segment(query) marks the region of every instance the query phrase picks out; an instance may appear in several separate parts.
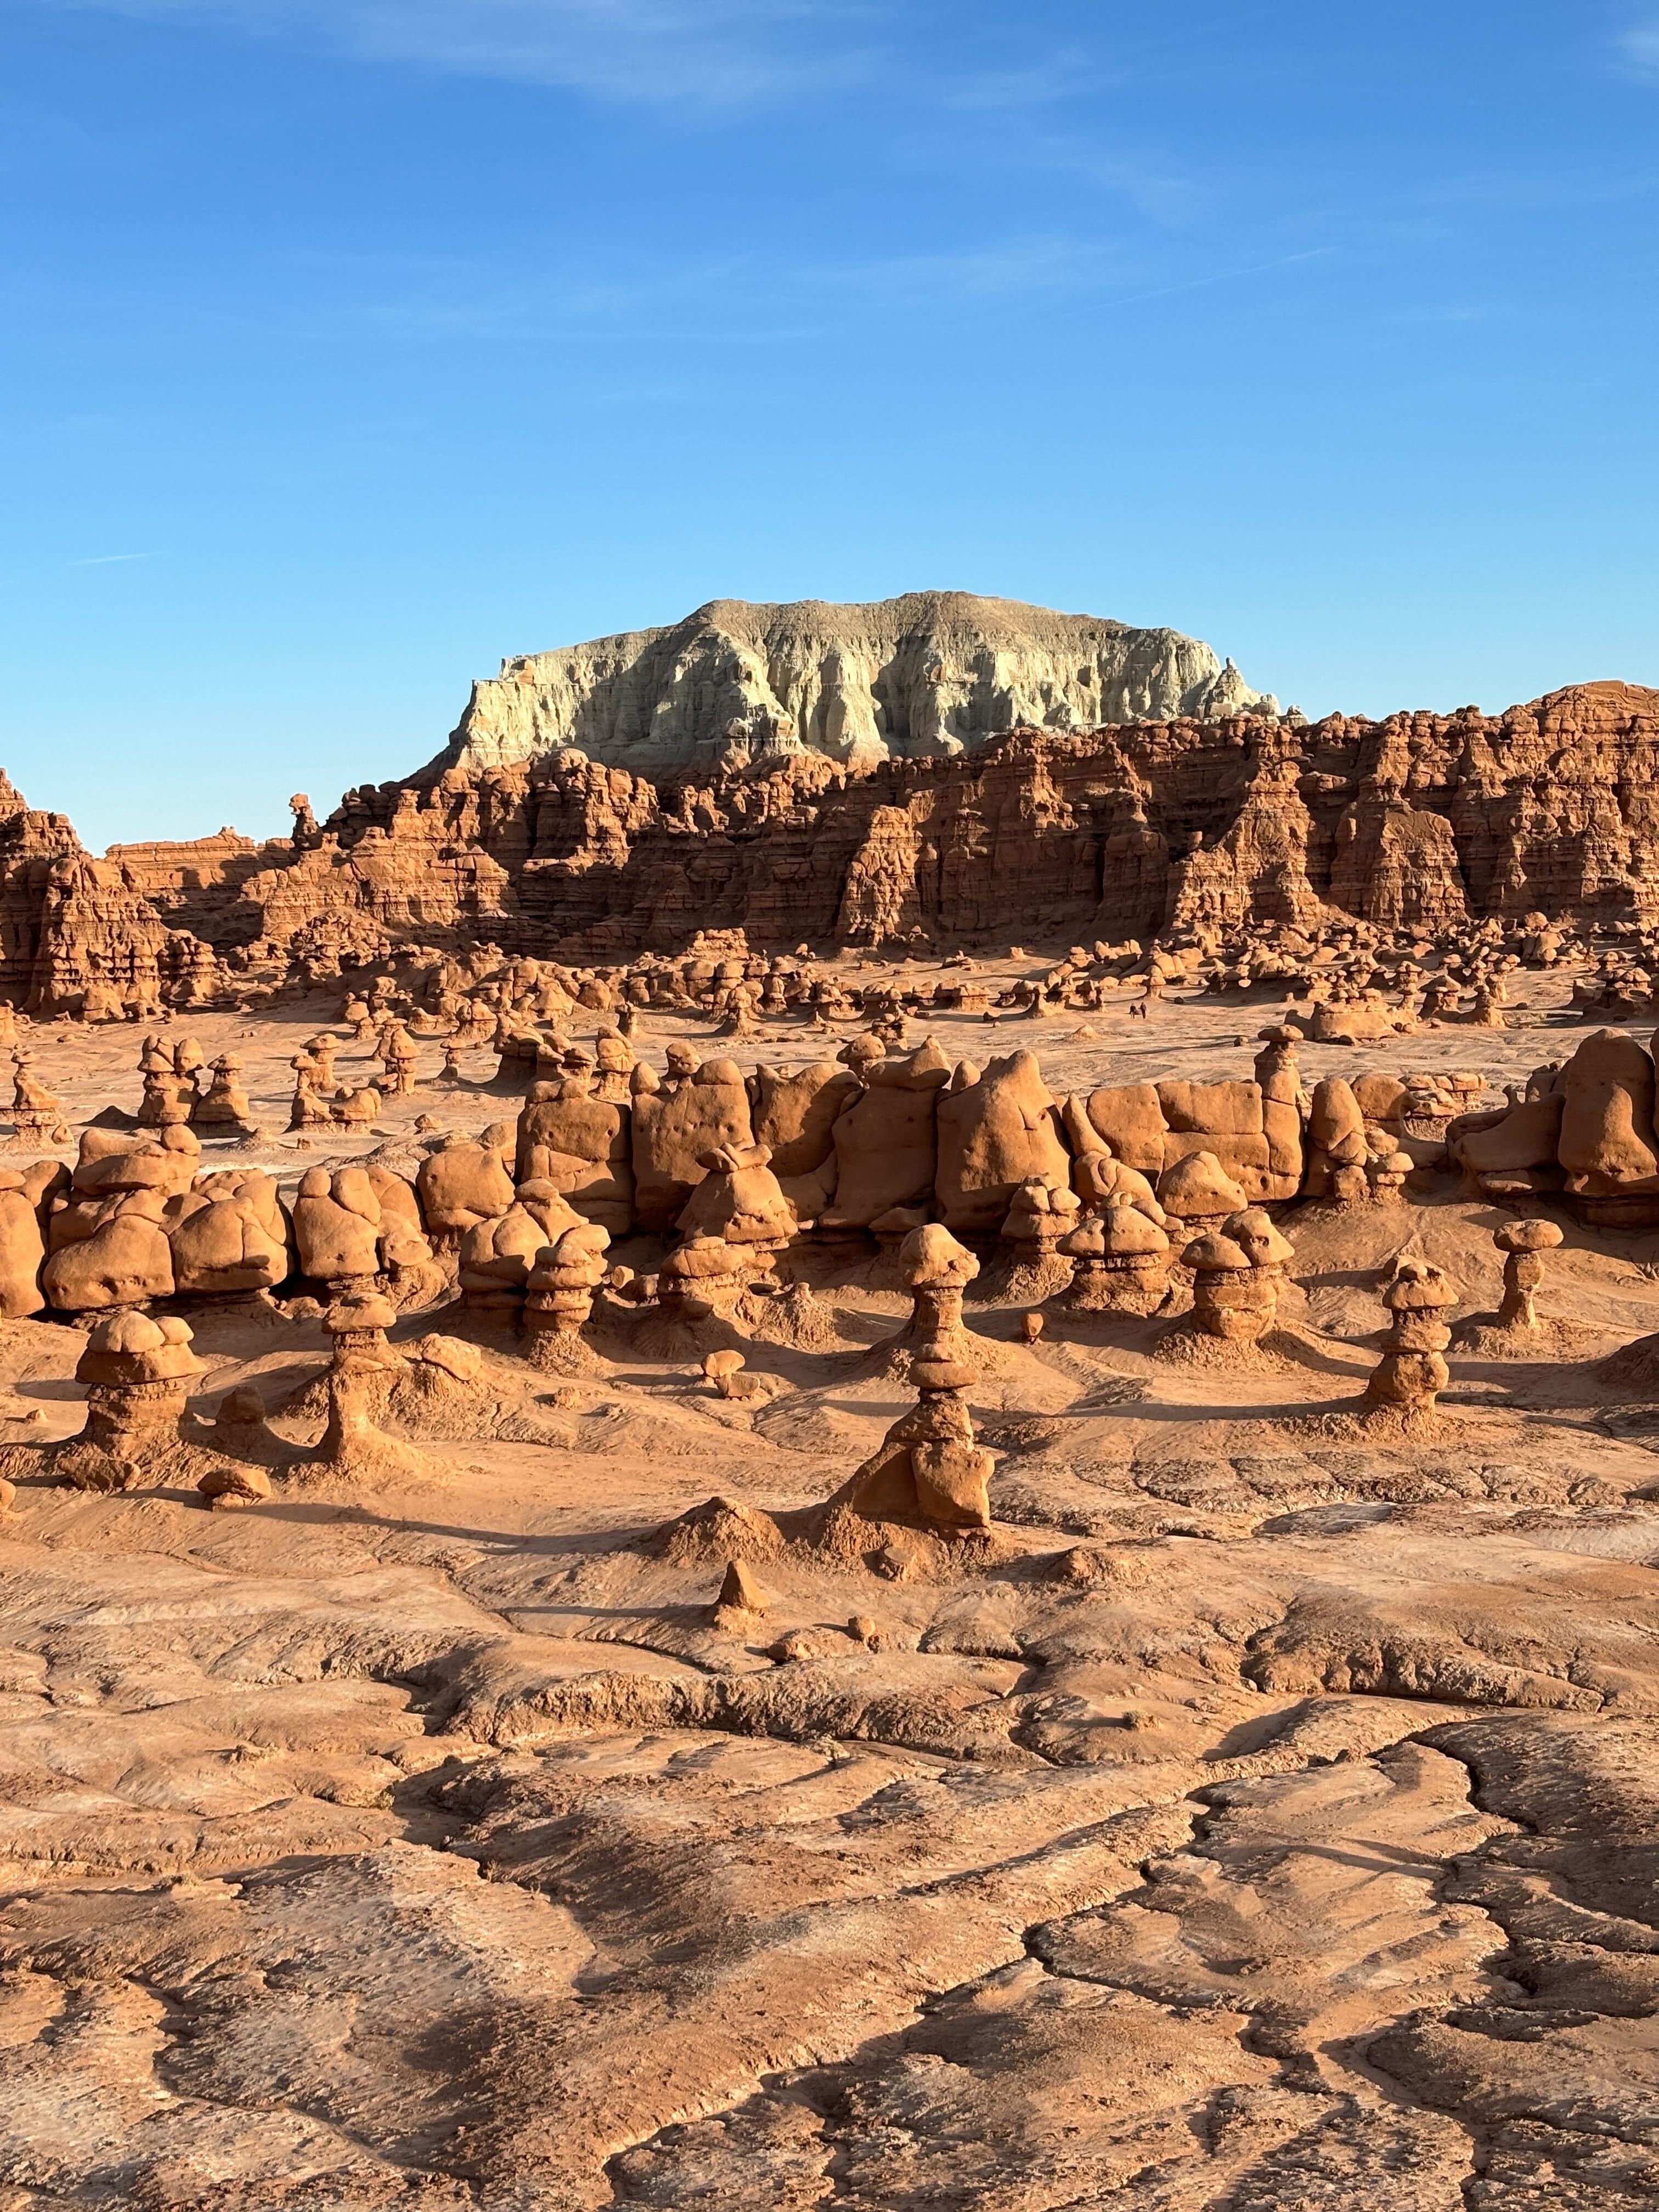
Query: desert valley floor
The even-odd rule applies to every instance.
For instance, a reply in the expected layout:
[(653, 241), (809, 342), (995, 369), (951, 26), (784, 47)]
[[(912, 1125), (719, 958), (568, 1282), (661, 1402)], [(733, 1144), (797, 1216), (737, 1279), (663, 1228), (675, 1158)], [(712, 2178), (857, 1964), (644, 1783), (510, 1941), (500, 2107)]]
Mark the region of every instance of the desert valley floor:
[[(588, 1368), (549, 1376), (488, 1321), (436, 1302), (398, 1317), (394, 1348), (438, 1330), (477, 1347), (466, 1416), (415, 1424), (368, 1473), (316, 1468), (330, 1342), (317, 1302), (252, 1297), (193, 1310), (192, 1419), (255, 1384), (279, 1448), (269, 1503), (212, 1512), (187, 1477), (103, 1497), (61, 1486), (48, 1448), (82, 1426), (83, 1329), (43, 1319), (0, 1323), (0, 1442), (18, 1495), (0, 1524), (0, 2210), (572, 2212), (599, 2207), (951, 2212), (1623, 2212), (1659, 2198), (1659, 1382), (1606, 1380), (1607, 1358), (1659, 1328), (1659, 1233), (1592, 1230), (1548, 1196), (1520, 1209), (1559, 1224), (1528, 1340), (1456, 1348), (1432, 1430), (1395, 1436), (1359, 1419), (1394, 1256), (1415, 1252), (1456, 1285), (1455, 1331), (1499, 1306), (1504, 1210), (1443, 1173), (1393, 1203), (1281, 1208), (1294, 1256), (1272, 1335), (1232, 1360), (1168, 1358), (1166, 1319), (1030, 1312), (988, 1264), (964, 1304), (980, 1371), (965, 1396), (994, 1465), (989, 1529), (865, 1556), (817, 1540), (812, 1516), (916, 1399), (882, 1349), (910, 1310), (890, 1250), (804, 1239), (780, 1263), (797, 1292), (699, 1340), (613, 1297), (595, 1307)], [(1146, 1020), (1062, 1012), (999, 1025), (996, 1049), (1032, 1047), (1052, 1088), (1242, 1077), (1283, 1001), (1173, 991)], [(1522, 975), (1504, 1026), (1303, 1048), (1303, 1077), (1466, 1068), (1500, 1091), (1586, 1035), (1559, 975)], [(471, 1135), (520, 1108), (483, 1050), (447, 1086), (425, 1043), (418, 1086), (361, 1139), (325, 1131), (203, 1148), (203, 1167), (264, 1165), (283, 1179), (372, 1154), (417, 1164), (416, 1116)], [(259, 1121), (283, 1128), (295, 1050), (339, 1012), (337, 989), (263, 1015), (179, 1017), (167, 1030), (239, 1054)], [(137, 1028), (37, 1024), (33, 1063), (74, 1126), (138, 1099)], [(696, 1018), (645, 1014), (633, 1048), (654, 1061), (678, 1038), (750, 1065), (800, 1063), (827, 1048), (783, 1022), (715, 1047)], [(988, 1048), (980, 1018), (942, 1012), (925, 1023), (952, 1060)], [(722, 1397), (700, 1363), (726, 1342), (762, 1388)], [(764, 1593), (764, 1611), (716, 1604), (734, 1560)], [(647, 1269), (666, 1246), (633, 1237), (609, 1256)]]

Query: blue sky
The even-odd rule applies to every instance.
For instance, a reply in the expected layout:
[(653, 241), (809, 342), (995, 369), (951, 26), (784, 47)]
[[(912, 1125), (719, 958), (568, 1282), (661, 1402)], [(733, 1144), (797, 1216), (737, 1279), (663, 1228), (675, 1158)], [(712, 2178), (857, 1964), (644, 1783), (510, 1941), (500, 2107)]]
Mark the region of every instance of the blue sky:
[(1505, 703), (1596, 675), (1657, 684), (1659, 0), (1401, 0), (1368, 9), (1291, 0), (0, 0), (0, 758), (33, 804), (69, 810), (88, 841), (284, 827), (290, 790), (319, 802), (424, 762), (501, 656), (680, 617), (712, 597), (867, 599), (921, 587), (965, 588), (1193, 631), (1308, 712)]

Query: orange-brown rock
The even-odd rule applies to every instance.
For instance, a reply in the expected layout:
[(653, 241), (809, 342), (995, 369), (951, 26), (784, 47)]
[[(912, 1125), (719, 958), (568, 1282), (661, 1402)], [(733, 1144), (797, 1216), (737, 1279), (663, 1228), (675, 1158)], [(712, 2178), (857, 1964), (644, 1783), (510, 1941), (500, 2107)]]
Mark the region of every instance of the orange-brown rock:
[(1382, 1340), (1382, 1357), (1370, 1379), (1364, 1402), (1369, 1407), (1401, 1420), (1407, 1428), (1426, 1427), (1433, 1419), (1437, 1395), (1447, 1387), (1450, 1373), (1443, 1355), (1451, 1341), (1451, 1331), (1442, 1316), (1457, 1302), (1457, 1291), (1441, 1269), (1425, 1260), (1401, 1259), (1382, 1292), (1382, 1301), (1389, 1318)]
[(675, 1224), (683, 1236), (712, 1236), (738, 1247), (769, 1267), (770, 1257), (785, 1248), (797, 1231), (797, 1217), (771, 1167), (769, 1148), (757, 1144), (722, 1146), (701, 1156), (703, 1179), (692, 1191)]
[(988, 1063), (981, 1074), (964, 1063), (936, 1103), (937, 1159), (934, 1188), (939, 1217), (953, 1232), (993, 1231), (1000, 1227), (1020, 1186), (1032, 1179), (1054, 1191), (1069, 1191), (1072, 1161), (1064, 1139), (1059, 1103), (1046, 1087), (1036, 1055), (1026, 1049)]
[(1275, 1169), (1273, 1149), (1266, 1133), (1264, 1095), (1260, 1083), (1234, 1080), (1203, 1085), (1183, 1081), (1162, 1082), (1155, 1087), (1165, 1125), (1163, 1167), (1166, 1172), (1191, 1152), (1203, 1151), (1216, 1158), (1249, 1200), (1285, 1200), (1296, 1194), (1300, 1181), (1300, 1147), (1281, 1133), (1279, 1152), (1286, 1164)]
[(1503, 1298), (1498, 1315), (1498, 1326), (1516, 1332), (1537, 1333), (1540, 1326), (1534, 1297), (1545, 1278), (1544, 1253), (1559, 1248), (1565, 1237), (1558, 1223), (1536, 1218), (1504, 1223), (1494, 1234), (1494, 1243), (1504, 1256)]
[(191, 1330), (176, 1316), (155, 1320), (135, 1312), (111, 1316), (94, 1327), (76, 1369), (76, 1378), (88, 1386), (87, 1416), (82, 1433), (65, 1445), (57, 1462), (60, 1479), (76, 1487), (102, 1492), (125, 1491), (147, 1476), (165, 1476), (176, 1455), (185, 1401), (185, 1382), (200, 1370), (200, 1362), (191, 1350)]
[(155, 1189), (139, 1189), (108, 1202), (89, 1234), (52, 1251), (43, 1269), (42, 1284), (48, 1304), (59, 1311), (77, 1312), (139, 1305), (173, 1295), (175, 1286), (172, 1252), (166, 1224), (166, 1201)]
[(513, 1205), (500, 1217), (482, 1220), (463, 1236), (459, 1251), (459, 1285), (468, 1308), (511, 1322), (521, 1313), (531, 1273), (543, 1251), (582, 1224), (582, 1218), (551, 1182), (532, 1178), (520, 1185)]
[(291, 1212), (300, 1273), (311, 1281), (325, 1285), (349, 1285), (381, 1273), (430, 1263), (431, 1255), (422, 1230), (417, 1202), (412, 1187), (386, 1169), (369, 1165), (342, 1168), (331, 1174), (319, 1166), (303, 1176)]
[(865, 1085), (833, 1127), (838, 1170), (834, 1200), (821, 1218), (826, 1227), (866, 1229), (888, 1211), (924, 1201), (933, 1192), (937, 1161), (936, 1109), (939, 1099), (951, 1075), (951, 1063), (931, 1038), (915, 1051), (865, 1063)]
[(554, 1243), (543, 1246), (526, 1279), (524, 1318), (532, 1363), (550, 1371), (575, 1373), (598, 1363), (580, 1334), (591, 1315), (594, 1293), (606, 1274), (605, 1255), (610, 1241), (607, 1231), (597, 1223), (584, 1221), (564, 1231)]
[(210, 1084), (205, 1091), (201, 1091), (191, 1105), (190, 1120), (191, 1127), (220, 1133), (250, 1133), (254, 1126), (249, 1098), (241, 1079), (241, 1063), (235, 1054), (225, 1053), (212, 1062)]
[(834, 1196), (836, 1176), (834, 1124), (859, 1091), (859, 1079), (849, 1069), (820, 1060), (793, 1072), (762, 1065), (752, 1078), (752, 1119), (756, 1140), (769, 1148), (773, 1170), (801, 1219), (815, 1219)]
[[(1640, 864), (1659, 838), (1659, 694), (1601, 683), (1565, 690), (1499, 716), (1399, 714), (1380, 722), (1334, 715), (1310, 727), (1243, 714), (1220, 720), (1110, 725), (1078, 735), (1017, 729), (971, 752), (857, 765), (810, 753), (659, 785), (571, 754), (425, 772), (404, 783), (350, 791), (313, 840), (119, 848), (103, 863), (82, 855), (66, 823), (0, 801), (0, 908), (15, 911), (9, 957), (36, 1007), (78, 1009), (97, 985), (132, 1012), (338, 971), (342, 953), (369, 958), (400, 945), (489, 937), (514, 951), (580, 957), (687, 943), (698, 929), (744, 929), (754, 943), (873, 940), (921, 929), (936, 941), (1050, 929), (1115, 942), (1184, 927), (1270, 921), (1307, 927), (1322, 914), (1434, 933), (1492, 914), (1517, 922), (1540, 909), (1567, 922), (1659, 919), (1659, 893)], [(25, 857), (6, 867), (7, 834)]]
[(1568, 1063), (1560, 1080), (1564, 1101), (1559, 1150), (1559, 1164), (1566, 1170), (1566, 1188), (1573, 1194), (1596, 1197), (1659, 1190), (1659, 1141), (1654, 1121), (1656, 1082), (1653, 1061), (1641, 1045), (1624, 1033), (1602, 1030), (1584, 1041)]
[(576, 1074), (533, 1085), (518, 1122), (516, 1162), (520, 1181), (545, 1183), (567, 1196), (574, 1212), (601, 1224), (612, 1236), (625, 1235), (633, 1224), (635, 1194), (632, 1114), (629, 1106), (595, 1096), (591, 1079)]
[(0, 1170), (0, 1316), (15, 1320), (41, 1311), (46, 1304), (40, 1279), (45, 1259), (45, 1244), (40, 1216), (20, 1171)]
[(1083, 1098), (1067, 1101), (1066, 1121), (1074, 1152), (1080, 1159), (1101, 1146), (1110, 1158), (1154, 1180), (1163, 1172), (1167, 1131), (1161, 1099), (1155, 1085), (1145, 1085), (1101, 1087)]
[(176, 1293), (228, 1297), (276, 1288), (288, 1277), (293, 1257), (289, 1220), (281, 1204), (275, 1177), (258, 1170), (227, 1171), (201, 1177), (191, 1192), (173, 1203), (169, 1231)]
[(1170, 1241), (1164, 1228), (1135, 1205), (1121, 1199), (1098, 1214), (1086, 1218), (1061, 1238), (1058, 1252), (1072, 1262), (1073, 1274), (1057, 1300), (1059, 1310), (1069, 1314), (1119, 1313), (1144, 1317), (1155, 1313), (1168, 1293)]
[(732, 1060), (717, 1060), (705, 1062), (677, 1069), (675, 1054), (671, 1051), (669, 1075), (659, 1081), (643, 1061), (634, 1073), (632, 1144), (635, 1224), (642, 1230), (664, 1231), (672, 1227), (706, 1172), (702, 1156), (727, 1146), (754, 1143), (748, 1091), (741, 1071)]
[(491, 1124), (476, 1141), (452, 1135), (422, 1163), (416, 1182), (422, 1220), (428, 1232), (454, 1242), (480, 1222), (498, 1218), (512, 1206), (516, 1193), (509, 1163), (515, 1139), (514, 1124)]
[(1464, 1116), (1451, 1124), (1447, 1135), (1450, 1155), (1483, 1191), (1493, 1196), (1559, 1186), (1559, 1153), (1565, 1098), (1559, 1089), (1540, 1097), (1528, 1098), (1502, 1112)]
[(1243, 1209), (1246, 1197), (1212, 1152), (1200, 1150), (1183, 1154), (1159, 1181), (1158, 1202), (1174, 1223), (1190, 1231), (1218, 1228), (1225, 1218)]
[(852, 1516), (860, 1522), (890, 1522), (958, 1536), (990, 1526), (988, 1485), (995, 1467), (991, 1453), (978, 1444), (963, 1392), (975, 1380), (976, 1370), (955, 1338), (919, 1345), (911, 1364), (911, 1377), (919, 1393), (918, 1404), (891, 1425), (879, 1448), (826, 1503), (826, 1518)]
[(1308, 1158), (1305, 1186), (1308, 1195), (1349, 1202), (1366, 1196), (1368, 1183), (1365, 1169), (1370, 1150), (1363, 1112), (1351, 1086), (1344, 1079), (1334, 1077), (1315, 1085), (1308, 1127)]

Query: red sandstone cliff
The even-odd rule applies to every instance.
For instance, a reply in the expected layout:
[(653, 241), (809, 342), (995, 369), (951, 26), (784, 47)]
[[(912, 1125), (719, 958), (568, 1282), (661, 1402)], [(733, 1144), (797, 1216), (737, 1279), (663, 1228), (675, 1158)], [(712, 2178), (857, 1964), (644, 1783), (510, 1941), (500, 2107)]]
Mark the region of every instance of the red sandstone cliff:
[(42, 948), (49, 884), (56, 865), (84, 855), (83, 848), (66, 817), (28, 809), (5, 775), (0, 770), (0, 996), (18, 1003), (27, 999), (32, 991)]
[(405, 944), (490, 939), (517, 951), (603, 958), (643, 947), (673, 948), (701, 929), (741, 927), (756, 944), (865, 941), (921, 930), (938, 941), (1067, 935), (1116, 939), (1202, 924), (1316, 921), (1330, 908), (1408, 932), (1538, 909), (1583, 922), (1659, 919), (1659, 693), (1606, 683), (1575, 688), (1491, 720), (1474, 711), (1297, 725), (1254, 719), (1110, 726), (1074, 736), (1016, 730), (976, 753), (852, 769), (810, 755), (698, 783), (655, 784), (570, 755), (353, 791), (320, 830), (261, 848), (228, 836), (194, 845), (125, 847), (92, 865), (61, 817), (27, 814), (8, 786), (0, 796), (0, 918), (6, 930), (3, 989), (47, 1008), (75, 1003), (94, 967), (178, 997), (203, 988), (214, 952), (271, 975)]

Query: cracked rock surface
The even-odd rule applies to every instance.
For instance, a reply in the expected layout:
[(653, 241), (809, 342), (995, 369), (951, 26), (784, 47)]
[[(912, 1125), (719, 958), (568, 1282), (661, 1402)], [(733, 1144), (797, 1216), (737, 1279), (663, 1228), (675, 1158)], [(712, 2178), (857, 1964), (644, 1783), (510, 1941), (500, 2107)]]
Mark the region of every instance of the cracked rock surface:
[[(1303, 1293), (1258, 1360), (1217, 1369), (1159, 1359), (1159, 1322), (1054, 1313), (1036, 1340), (994, 1300), (969, 1316), (987, 1353), (967, 1402), (994, 1461), (989, 1532), (842, 1549), (800, 1533), (915, 1400), (873, 1357), (908, 1309), (876, 1261), (801, 1246), (788, 1262), (834, 1324), (806, 1350), (756, 1329), (743, 1353), (766, 1390), (737, 1400), (602, 1316), (591, 1373), (538, 1375), (508, 1335), (478, 1329), (475, 1395), (366, 1474), (315, 1466), (324, 1332), (297, 1313), (204, 1328), (191, 1417), (255, 1384), (282, 1443), (269, 1504), (210, 1512), (185, 1475), (110, 1497), (56, 1487), (49, 1448), (81, 1423), (75, 1332), (31, 1320), (0, 1325), (15, 1502), (0, 1530), (0, 2212), (583, 2211), (605, 2207), (963, 2212), (1633, 2212), (1659, 2201), (1659, 1471), (1628, 1395), (1584, 1363), (1461, 1358), (1431, 1435), (1390, 1438), (1352, 1417), (1376, 1355), (1379, 1273), (1413, 1237), (1477, 1305), (1497, 1291), (1492, 1206), (1436, 1194), (1365, 1236), (1286, 1215)], [(1659, 1287), (1632, 1247), (1571, 1229), (1546, 1296), (1605, 1349), (1659, 1327)], [(467, 1326), (449, 1310), (404, 1316), (393, 1342)], [(718, 1602), (734, 1559), (753, 1604)]]

